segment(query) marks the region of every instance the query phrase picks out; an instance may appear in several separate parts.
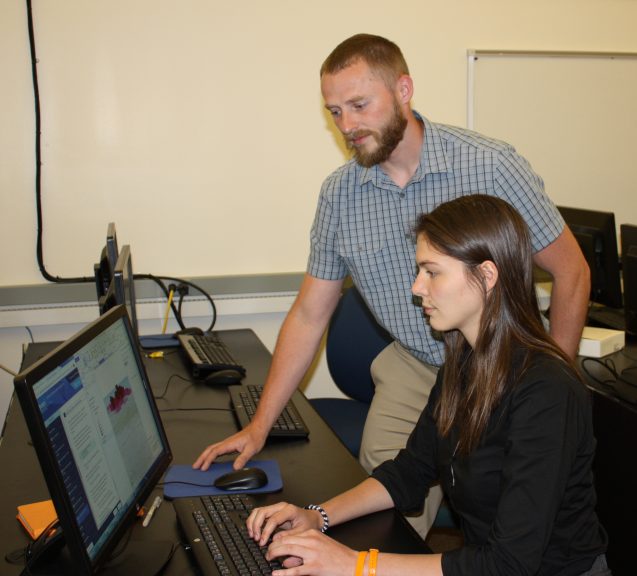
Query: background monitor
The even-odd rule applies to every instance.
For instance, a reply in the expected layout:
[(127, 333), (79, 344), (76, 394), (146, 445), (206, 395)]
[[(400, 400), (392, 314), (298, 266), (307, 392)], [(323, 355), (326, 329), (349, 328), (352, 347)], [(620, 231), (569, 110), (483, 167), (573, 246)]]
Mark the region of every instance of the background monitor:
[(134, 334), (138, 337), (139, 333), (136, 309), (136, 301), (132, 257), (129, 245), (124, 245), (121, 250), (113, 271), (112, 280), (106, 293), (99, 301), (100, 313), (102, 314), (117, 305), (124, 305), (128, 313), (133, 329)]
[(626, 331), (632, 334), (637, 334), (637, 225), (621, 224), (620, 229), (621, 253), (625, 315)]
[(119, 254), (115, 224), (112, 222), (108, 224), (106, 238), (106, 242), (100, 254), (100, 258), (98, 263), (94, 265), (94, 272), (96, 284), (97, 296), (98, 300), (106, 294), (110, 285), (113, 273)]
[[(105, 314), (15, 378), (15, 388), (52, 499), (56, 509), (66, 545), (79, 574), (95, 574), (108, 560), (111, 552), (134, 521), (140, 508), (156, 485), (172, 458), (170, 449), (125, 309), (119, 306)], [(136, 554), (136, 548), (131, 548), (130, 555)]]
[(622, 297), (617, 239), (614, 214), (610, 212), (606, 212), (558, 206), (559, 210), (578, 242), (591, 271), (591, 291), (590, 300), (596, 303), (614, 308), (622, 308)]

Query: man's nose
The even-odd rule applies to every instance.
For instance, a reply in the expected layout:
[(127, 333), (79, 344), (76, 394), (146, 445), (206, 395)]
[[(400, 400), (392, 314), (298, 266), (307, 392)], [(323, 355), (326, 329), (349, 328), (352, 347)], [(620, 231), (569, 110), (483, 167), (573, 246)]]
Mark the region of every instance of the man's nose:
[(338, 122), (338, 126), (340, 130), (343, 134), (348, 135), (355, 131), (356, 127), (355, 121), (352, 115), (348, 113), (343, 111), (340, 117)]

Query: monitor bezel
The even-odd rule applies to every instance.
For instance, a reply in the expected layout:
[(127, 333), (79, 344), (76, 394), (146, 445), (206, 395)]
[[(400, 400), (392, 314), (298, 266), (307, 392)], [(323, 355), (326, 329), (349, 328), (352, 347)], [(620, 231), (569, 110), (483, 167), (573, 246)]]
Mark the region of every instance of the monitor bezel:
[(118, 244), (116, 230), (114, 222), (110, 222), (107, 227), (106, 244), (106, 248), (109, 260), (113, 265), (117, 262), (119, 254)]
[[(620, 263), (614, 212), (601, 211), (572, 207), (556, 206), (575, 237), (587, 234), (593, 238), (601, 238), (603, 243), (602, 259), (601, 263), (604, 273), (600, 274), (601, 270), (591, 260), (586, 253), (584, 255), (591, 270), (591, 292), (589, 298), (591, 302), (619, 309), (622, 307), (623, 301), (622, 297)], [(601, 284), (603, 288), (601, 294), (598, 288)]]
[(122, 247), (114, 270), (112, 282), (114, 287), (113, 291), (116, 303), (125, 305), (129, 315), (136, 340), (139, 338), (139, 331), (137, 314), (134, 275), (130, 245), (127, 244)]
[(119, 251), (115, 223), (110, 221), (107, 226), (106, 241), (100, 253), (99, 261), (94, 266), (94, 272), (98, 302), (103, 297), (107, 294), (119, 255)]
[(620, 231), (621, 255), (623, 284), (625, 327), (627, 332), (631, 334), (637, 334), (637, 225), (627, 224), (620, 224)]
[[(62, 529), (66, 545), (77, 568), (83, 574), (95, 574), (106, 564), (111, 553), (134, 522), (142, 505), (152, 492), (172, 460), (172, 453), (152, 391), (139, 349), (125, 307), (118, 305), (110, 310), (15, 377), (14, 385), (41, 468)], [(143, 385), (162, 445), (161, 452), (154, 462), (136, 498), (130, 502), (119, 523), (107, 539), (101, 549), (93, 559), (88, 555), (58, 463), (53, 454), (53, 449), (32, 387), (51, 370), (70, 358), (103, 331), (123, 319), (133, 354), (142, 378)]]

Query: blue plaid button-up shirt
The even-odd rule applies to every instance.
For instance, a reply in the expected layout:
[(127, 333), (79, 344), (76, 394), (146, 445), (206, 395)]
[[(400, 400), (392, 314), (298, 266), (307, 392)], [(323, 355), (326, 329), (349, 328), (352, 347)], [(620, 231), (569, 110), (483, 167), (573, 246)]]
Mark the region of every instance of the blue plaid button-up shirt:
[(440, 365), (443, 361), (443, 344), (433, 334), (423, 317), (422, 310), (412, 303), (411, 286), (416, 276), (414, 225), (419, 214), (430, 211), (440, 204), (463, 195), (479, 193), (497, 196), (509, 202), (521, 213), (531, 231), (534, 250), (539, 251), (554, 241), (562, 231), (564, 222), (555, 206), (545, 193), (543, 181), (512, 146), (464, 129), (433, 123), (418, 115), (424, 124), (425, 133), (419, 166), (409, 183), (403, 188), (397, 187), (378, 165), (366, 169), (352, 160), (331, 174), (323, 184), (310, 237), (311, 250), (307, 268), (308, 274), (321, 279), (338, 280), (350, 275), (378, 321), (404, 346), (416, 357), (432, 365)]

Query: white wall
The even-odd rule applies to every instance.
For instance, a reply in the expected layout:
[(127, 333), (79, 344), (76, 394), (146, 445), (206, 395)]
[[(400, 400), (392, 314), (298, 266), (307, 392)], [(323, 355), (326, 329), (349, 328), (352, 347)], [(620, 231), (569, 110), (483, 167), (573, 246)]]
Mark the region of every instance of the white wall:
[[(330, 50), (347, 36), (362, 31), (383, 34), (401, 44), (416, 83), (415, 108), (435, 120), (461, 125), (466, 123), (466, 50), (479, 49), (637, 51), (637, 3), (631, 0), (452, 0), (445, 2), (426, 0), (326, 0), (322, 1), (260, 0), (111, 0), (102, 3), (83, 0), (33, 0), (42, 112), (45, 263), (50, 273), (64, 277), (90, 275), (108, 220), (116, 221), (121, 241), (132, 245), (137, 271), (186, 277), (301, 271), (306, 264), (308, 231), (321, 181), (345, 158), (321, 104), (317, 69)], [(0, 109), (0, 191), (3, 207), (0, 213), (0, 286), (42, 282), (35, 260), (34, 168), (34, 117), (25, 2), (0, 2), (0, 77), (4, 86)], [(182, 238), (195, 236), (206, 249), (185, 251)]]
[[(322, 178), (344, 161), (343, 150), (322, 107), (318, 79), (318, 67), (334, 46), (348, 36), (363, 31), (387, 36), (402, 46), (416, 84), (414, 107), (435, 121), (466, 125), (466, 49), (568, 50), (637, 52), (637, 2), (630, 0), (396, 0), (325, 0), (318, 2), (263, 0), (111, 0), (102, 3), (83, 0), (33, 0), (42, 108), (43, 192), (45, 264), (51, 274), (64, 277), (89, 275), (103, 241), (107, 221), (116, 221), (121, 243), (131, 243), (137, 271), (185, 277), (301, 271), (306, 264), (308, 231)], [(25, 1), (0, 1), (0, 127), (0, 286), (43, 283), (35, 258), (36, 222), (34, 192), (34, 116)], [(17, 367), (28, 324), (39, 340), (66, 337), (77, 328), (71, 316), (52, 320), (53, 311), (15, 313), (0, 331), (0, 362)], [(256, 326), (270, 347), (284, 312), (228, 314), (219, 324)], [(183, 239), (195, 235), (203, 248), (185, 252)], [(10, 378), (0, 374), (0, 384), (5, 397), (10, 389)]]

